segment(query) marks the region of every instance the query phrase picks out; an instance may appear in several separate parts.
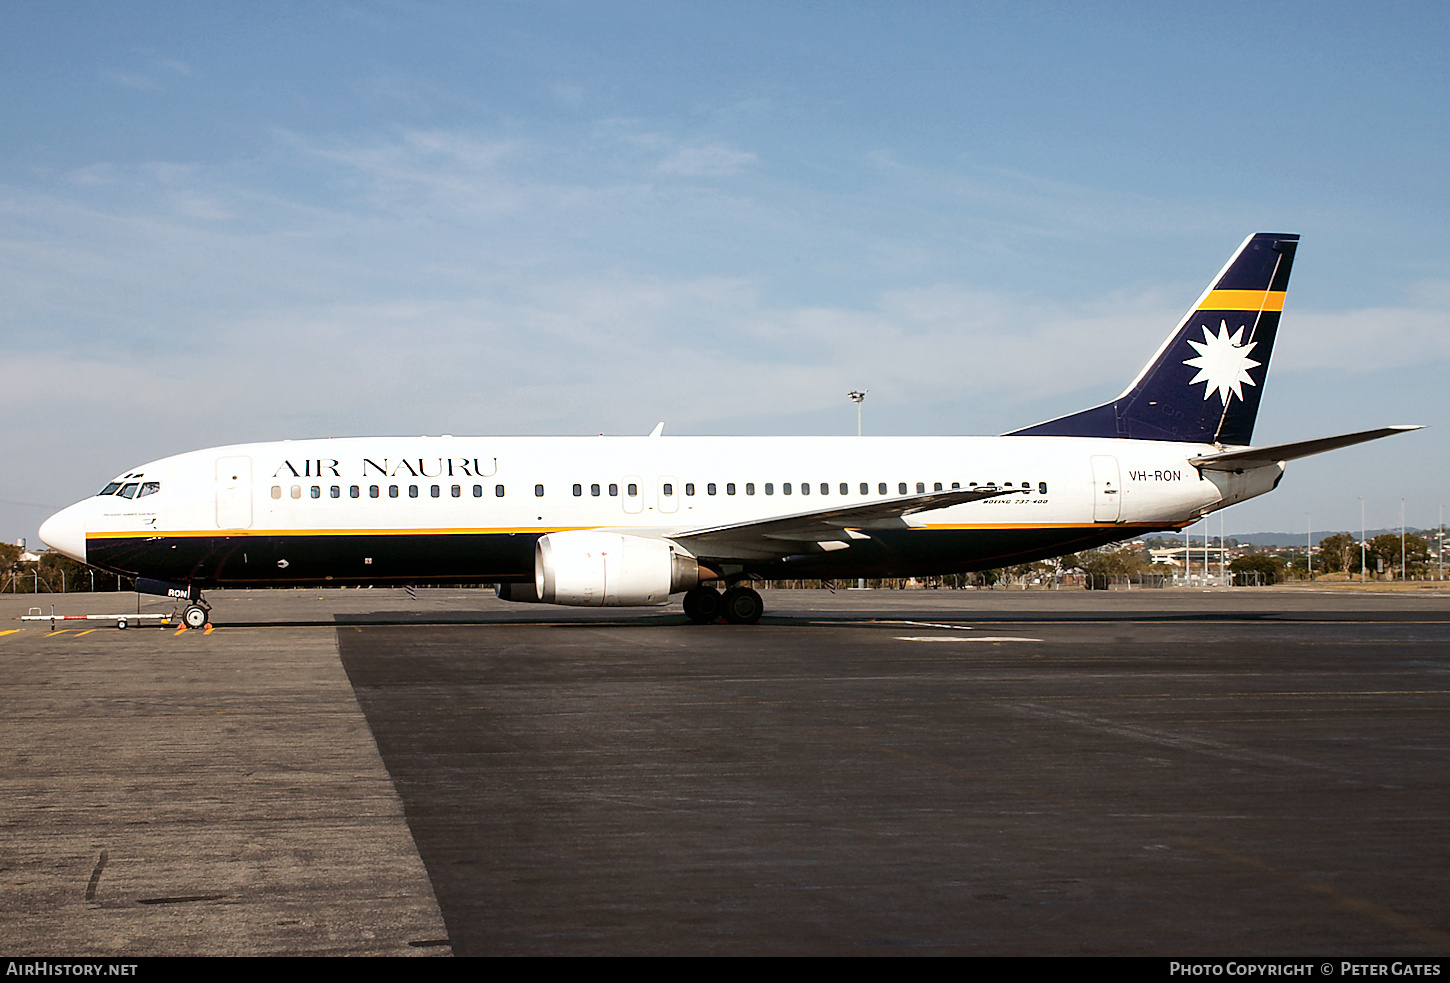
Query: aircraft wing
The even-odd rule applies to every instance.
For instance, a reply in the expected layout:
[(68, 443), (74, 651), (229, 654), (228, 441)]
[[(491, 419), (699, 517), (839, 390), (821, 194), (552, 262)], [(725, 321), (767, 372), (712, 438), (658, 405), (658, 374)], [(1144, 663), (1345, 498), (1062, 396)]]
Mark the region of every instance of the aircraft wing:
[(1421, 429), (1420, 425), (1398, 425), (1378, 429), (1291, 443), (1259, 447), (1250, 447), (1190, 458), (1189, 463), (1202, 470), (1238, 472), (1322, 453), (1339, 448), (1396, 434)]
[(869, 535), (859, 530), (878, 528), (903, 528), (905, 516), (1010, 494), (1021, 494), (1030, 490), (985, 486), (978, 488), (911, 495), (778, 517), (686, 531), (667, 537), (696, 555), (737, 559), (769, 559), (806, 552), (821, 552), (847, 548), (853, 540), (870, 539)]

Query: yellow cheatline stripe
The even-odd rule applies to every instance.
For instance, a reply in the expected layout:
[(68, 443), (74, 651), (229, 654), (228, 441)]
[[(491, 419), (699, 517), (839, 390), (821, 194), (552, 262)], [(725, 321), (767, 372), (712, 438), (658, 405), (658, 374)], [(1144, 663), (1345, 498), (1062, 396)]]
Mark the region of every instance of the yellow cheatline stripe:
[(588, 530), (602, 527), (535, 527), (464, 528), (303, 529), (238, 530), (232, 529), (204, 530), (156, 530), (88, 532), (87, 539), (103, 539), (144, 540), (167, 538), (251, 538), (274, 537), (369, 536), (474, 535), (490, 535)]
[(1094, 523), (1070, 522), (1066, 523), (998, 523), (962, 524), (927, 524), (911, 528), (918, 530), (996, 530), (1009, 531), (1039, 529), (1067, 529), (1094, 530), (1108, 528), (1134, 529), (1138, 528), (1159, 529), (1164, 528), (1163, 523), (1135, 523), (1131, 522), (1117, 523), (1104, 522)]
[(1198, 306), (1197, 310), (1248, 311), (1282, 311), (1285, 299), (1285, 291), (1233, 290), (1213, 290)]

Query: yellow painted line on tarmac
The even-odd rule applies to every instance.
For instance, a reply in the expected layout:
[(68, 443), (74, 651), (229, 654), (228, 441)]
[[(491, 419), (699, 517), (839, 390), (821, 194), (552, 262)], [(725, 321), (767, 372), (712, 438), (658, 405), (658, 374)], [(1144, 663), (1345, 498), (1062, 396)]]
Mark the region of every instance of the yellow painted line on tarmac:
[(43, 637), (52, 637), (56, 635), (64, 634), (70, 631), (70, 629), (62, 629), (48, 633)]
[(99, 629), (87, 629), (87, 630), (79, 632), (76, 637), (80, 637), (95, 631), (101, 630)]
[(22, 631), (25, 629), (7, 629), (9, 630), (0, 631), (0, 636), (6, 635)]
[(183, 626), (174, 633), (174, 636), (178, 636), (186, 633), (189, 629)]

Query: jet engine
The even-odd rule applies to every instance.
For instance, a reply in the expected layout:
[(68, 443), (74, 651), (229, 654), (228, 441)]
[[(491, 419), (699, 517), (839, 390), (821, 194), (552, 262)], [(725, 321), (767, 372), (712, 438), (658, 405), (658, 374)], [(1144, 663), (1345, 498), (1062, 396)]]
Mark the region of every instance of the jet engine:
[(666, 604), (671, 593), (695, 588), (701, 579), (697, 560), (666, 541), (598, 531), (567, 531), (548, 534), (538, 539), (535, 550), (535, 590), (539, 601), (572, 606), (638, 606)]

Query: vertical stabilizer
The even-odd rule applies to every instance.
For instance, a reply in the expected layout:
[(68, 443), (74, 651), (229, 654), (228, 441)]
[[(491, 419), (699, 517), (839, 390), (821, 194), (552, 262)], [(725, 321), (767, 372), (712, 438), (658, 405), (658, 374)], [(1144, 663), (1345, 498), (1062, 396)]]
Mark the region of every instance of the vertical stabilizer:
[(1299, 235), (1258, 233), (1246, 240), (1130, 386), (1112, 402), (1014, 432), (1014, 436), (1093, 436), (1246, 445), (1250, 443)]

